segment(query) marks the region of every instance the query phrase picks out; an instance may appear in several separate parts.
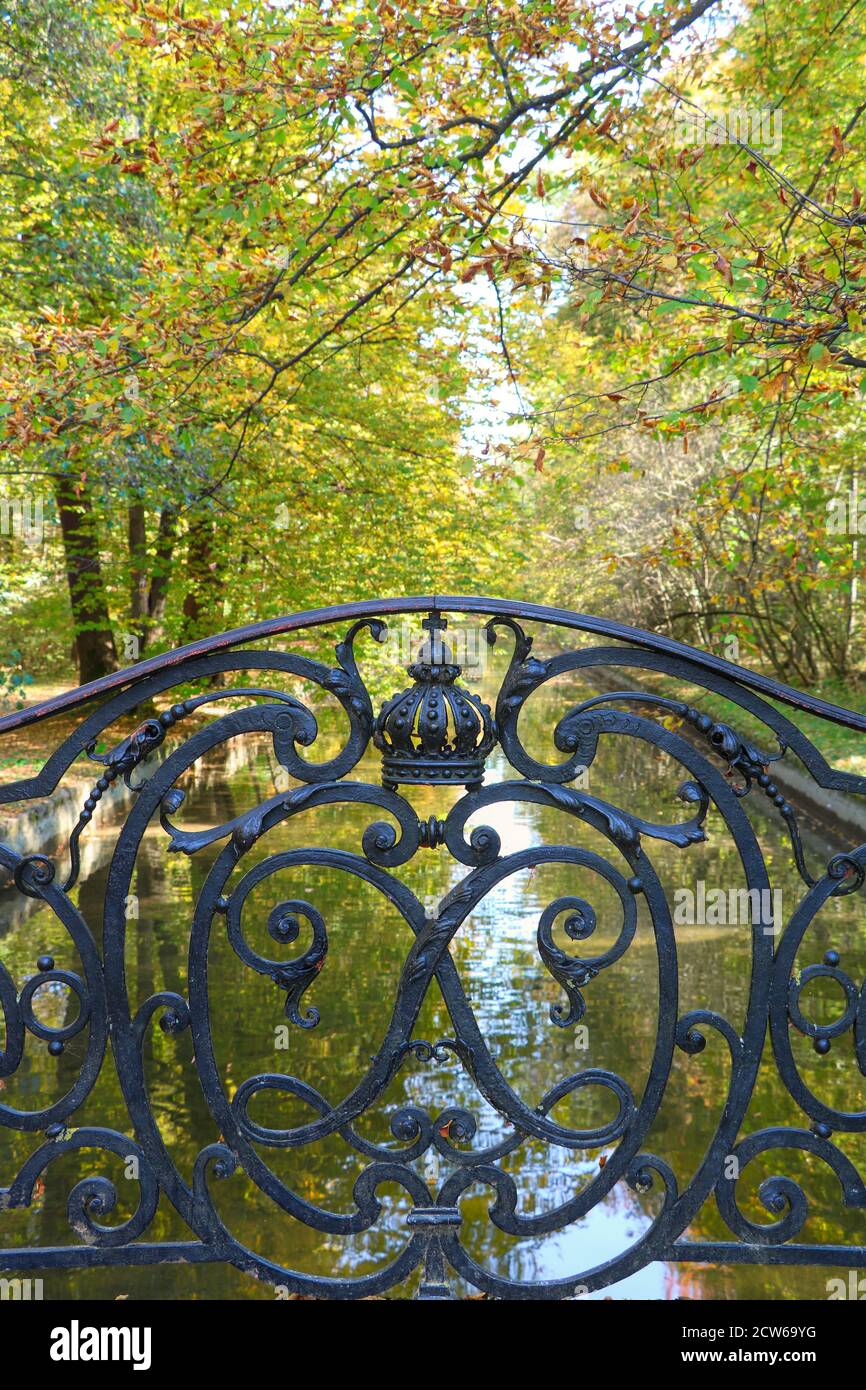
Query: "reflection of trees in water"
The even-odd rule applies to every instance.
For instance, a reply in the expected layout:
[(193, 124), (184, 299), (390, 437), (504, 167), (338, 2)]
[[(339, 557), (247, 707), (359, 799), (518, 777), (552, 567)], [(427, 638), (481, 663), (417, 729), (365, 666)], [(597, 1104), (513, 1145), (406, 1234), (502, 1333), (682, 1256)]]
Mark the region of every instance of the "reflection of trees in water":
[[(552, 864), (511, 877), (473, 913), (452, 944), (452, 953), (491, 1050), (508, 1081), (531, 1106), (561, 1077), (588, 1066), (608, 1068), (624, 1078), (640, 1099), (656, 1038), (657, 966), (651, 926), (641, 903), (637, 936), (623, 957), (586, 987), (587, 1048), (576, 1048), (574, 1030), (555, 1028), (548, 1013), (563, 993), (539, 961), (535, 937), (539, 914), (556, 897), (578, 893), (600, 913), (596, 935), (583, 947), (557, 932), (557, 941), (571, 954), (594, 954), (611, 943), (619, 924), (613, 893), (584, 869)], [(330, 938), (326, 965), (304, 1000), (321, 1010), (320, 1026), (306, 1032), (290, 1026), (288, 1050), (275, 1047), (284, 996), (271, 981), (244, 967), (215, 923), (210, 956), (211, 1004), (216, 1056), (227, 1094), (254, 1072), (289, 1071), (337, 1102), (363, 1074), (384, 1033), (411, 934), (406, 924), (374, 888), (331, 869), (312, 866), (275, 874), (254, 891), (244, 915), (246, 939), (262, 954), (289, 959), (305, 950), (309, 935), (282, 949), (266, 933), (267, 912), (282, 898), (306, 898), (323, 913)], [(160, 989), (186, 995), (187, 946), (192, 909), (219, 846), (191, 858), (165, 855), (165, 836), (156, 828), (144, 838), (135, 882), (140, 918), (129, 922), (128, 967), (134, 1005)], [(290, 1267), (342, 1274), (374, 1267), (403, 1245), (407, 1199), (399, 1188), (383, 1190), (382, 1224), (347, 1241), (324, 1236), (285, 1217), (242, 1174), (212, 1188), (218, 1208), (237, 1239)], [(669, 1160), (684, 1185), (698, 1166), (718, 1122), (729, 1075), (728, 1048), (709, 1030), (706, 1050), (696, 1058), (677, 1053), (660, 1113), (642, 1146)], [(218, 1137), (199, 1084), (189, 1032), (169, 1038), (153, 1025), (146, 1036), (145, 1061), (154, 1108), (169, 1152), (188, 1181), (197, 1151)], [(713, 1008), (741, 1027), (749, 988), (749, 928), (677, 927), (681, 1009)], [(670, 760), (625, 739), (602, 739), (589, 790), (652, 820), (674, 821), (689, 815), (674, 795), (685, 773)], [(392, 1142), (387, 1118), (400, 1105), (419, 1104), (433, 1117), (448, 1106), (464, 1106), (478, 1119), (477, 1150), (508, 1132), (460, 1067), (409, 1060), (357, 1132), (378, 1142)], [(605, 1150), (569, 1151), (530, 1140), (502, 1162), (518, 1186), (522, 1211), (537, 1212), (562, 1204), (597, 1174)], [(338, 1135), (300, 1151), (261, 1149), (272, 1169), (304, 1198), (333, 1210), (350, 1211), (352, 1183), (366, 1164)], [(208, 776), (191, 780), (179, 825), (224, 822), (273, 793), (272, 758), (264, 748), (258, 760), (235, 771), (212, 754)], [(710, 815), (711, 841), (684, 851), (646, 840), (648, 853), (668, 894), (699, 879), (726, 889), (743, 884), (737, 854), (718, 817)], [(474, 1188), (463, 1203), (466, 1245), (477, 1259), (520, 1278), (545, 1277), (554, 1257), (542, 1241), (512, 1241), (489, 1223), (490, 1189)], [(813, 1209), (807, 1239), (860, 1239), (850, 1212), (839, 1218), (837, 1182), (823, 1165), (796, 1155), (768, 1156), (741, 1183), (752, 1193), (767, 1172), (790, 1172), (802, 1180)], [(281, 848), (320, 844), (358, 851), (371, 808), (322, 807), (278, 827), (244, 859), (241, 872)], [(606, 1225), (587, 1223), (568, 1238), (570, 1269), (598, 1261), (599, 1231), (627, 1246), (646, 1227), (658, 1196), (638, 1197), (620, 1182), (605, 1202)], [(830, 902), (800, 951), (805, 965), (834, 945), (854, 979), (864, 974), (863, 932), (856, 898)], [(588, 826), (549, 809), (522, 803), (514, 813), (514, 832), (522, 842), (580, 844), (626, 869), (616, 850)], [(63, 932), (44, 910), (5, 938), (7, 963), (21, 984), (46, 948), (74, 970)], [(857, 1073), (848, 1036), (836, 1044), (829, 1060), (798, 1049), (808, 1080), (829, 1105), (855, 1109)], [(65, 1196), (88, 1165), (74, 1154), (46, 1174), (46, 1198), (28, 1218), (28, 1240), (66, 1241)], [(39, 1105), (69, 1088), (84, 1052), (84, 1033), (56, 1060), (29, 1038), (26, 1077), (39, 1085)], [(465, 871), (442, 850), (424, 851), (397, 873), (424, 902), (434, 904)], [(757, 823), (773, 886), (782, 887), (786, 917), (803, 893), (781, 825), (762, 813)], [(805, 1121), (766, 1064), (744, 1128)], [(740, 1296), (810, 1286), (811, 1273), (757, 1269), (726, 1271), (720, 1291)], [(130, 1127), (109, 1059), (82, 1121)], [(557, 1108), (556, 1119), (582, 1128), (610, 1119), (611, 1101), (603, 1092), (586, 1090)], [(252, 1112), (259, 1123), (283, 1128), (311, 1119), (310, 1110), (288, 1096), (259, 1096)], [(108, 854), (80, 888), (79, 906), (99, 939)], [(166, 1267), (122, 1274), (130, 1288), (152, 1288), (160, 1296), (189, 1289), (189, 1279)], [(452, 1031), (434, 983), (414, 1035), (434, 1040)], [(2, 1131), (3, 1174), (16, 1169), (34, 1146), (32, 1138)], [(419, 788), (410, 798), (421, 816), (444, 815), (455, 793)], [(197, 1269), (195, 1286), (213, 1297), (233, 1287), (233, 1275), (216, 1266)], [(707, 1204), (689, 1234), (707, 1238), (727, 1236), (712, 1202)], [(161, 1207), (153, 1237), (184, 1235), (177, 1217)], [(567, 707), (535, 700), (532, 716), (538, 724)], [(863, 1142), (843, 1135), (839, 1147), (862, 1164)], [(700, 1291), (706, 1273), (689, 1269), (677, 1285)], [(813, 840), (810, 847), (821, 863), (837, 848)], [(371, 759), (356, 776), (376, 781), (377, 764)], [(834, 1017), (833, 995), (814, 1010)], [(118, 1274), (87, 1276), (115, 1288)], [(491, 776), (508, 775), (498, 759)], [(767, 1219), (753, 1202), (748, 1214)]]

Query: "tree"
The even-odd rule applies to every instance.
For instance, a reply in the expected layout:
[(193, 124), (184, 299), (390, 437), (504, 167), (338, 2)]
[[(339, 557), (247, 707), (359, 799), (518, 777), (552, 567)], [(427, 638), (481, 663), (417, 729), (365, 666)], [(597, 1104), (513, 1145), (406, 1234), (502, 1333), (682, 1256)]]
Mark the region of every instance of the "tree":
[[(6, 476), (39, 468), (88, 488), (102, 553), (110, 550), (108, 607), (129, 632), (147, 640), (143, 593), (156, 591), (172, 636), (213, 617), (213, 562), (228, 579), (220, 591), (225, 616), (248, 616), (259, 591), (244, 592), (232, 562), (241, 555), (248, 571), (267, 570), (272, 597), (333, 595), (349, 569), (327, 553), (348, 539), (356, 559), (351, 586), (370, 549), (369, 528), (391, 512), (397, 545), (360, 572), (395, 583), (404, 570), (438, 579), (484, 576), (491, 558), (474, 520), (483, 505), (491, 528), (512, 506), (513, 489), (495, 465), (466, 461), (460, 435), (468, 416), (460, 398), (475, 364), (466, 355), (467, 284), (502, 267), (544, 296), (547, 283), (514, 230), (514, 210), (545, 159), (568, 142), (599, 143), (609, 97), (665, 66), (673, 39), (714, 8), (714, 0), (634, 11), (601, 4), (579, 11), (563, 0), (469, 6), (442, 0), (415, 13), (391, 4), (154, 4), (101, 0), (84, 11), (41, 0), (33, 10), (13, 4), (5, 21), (14, 58), (4, 78), (16, 160), (3, 172), (1, 193), (17, 247), (49, 243), (39, 277), (21, 276), (19, 295), (3, 311)], [(260, 533), (262, 516), (283, 506), (296, 536), (290, 582), (278, 574)], [(172, 600), (167, 548), (157, 555), (163, 517), (173, 517), (173, 566), (192, 583)], [(88, 228), (85, 240), (50, 236), (59, 219)], [(205, 562), (207, 531), (220, 551)], [(22, 208), (24, 182), (35, 190)]]
[[(640, 103), (621, 105), (607, 132), (607, 155), (572, 184), (555, 234), (537, 240), (535, 263), (546, 268), (560, 300), (556, 319), (526, 329), (527, 354), (534, 361), (537, 410), (529, 422), (535, 443), (547, 450), (546, 475), (537, 488), (540, 527), (579, 557), (604, 556), (592, 570), (592, 597), (602, 604), (631, 596), (632, 617), (704, 643), (735, 635), (752, 654), (799, 684), (851, 674), (863, 653), (857, 610), (862, 521), (858, 469), (866, 371), (866, 215), (862, 195), (862, 73), (866, 42), (854, 5), (843, 11), (762, 3), (705, 47), (684, 52), (660, 81), (645, 83)], [(554, 521), (563, 491), (579, 485), (599, 522), (577, 536)], [(551, 582), (560, 595), (568, 583), (561, 566)], [(521, 304), (514, 304), (512, 330), (519, 340)]]

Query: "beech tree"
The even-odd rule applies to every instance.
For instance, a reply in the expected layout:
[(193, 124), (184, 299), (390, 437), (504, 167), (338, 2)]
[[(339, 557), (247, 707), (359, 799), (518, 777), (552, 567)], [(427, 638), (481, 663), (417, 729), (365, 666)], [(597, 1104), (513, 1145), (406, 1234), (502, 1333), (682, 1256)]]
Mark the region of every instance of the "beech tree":
[[(866, 215), (862, 163), (864, 33), (858, 5), (568, 3), (564, 0), (335, 4), (13, 0), (0, 14), (1, 180), (6, 268), (0, 302), (2, 471), (7, 489), (45, 489), (57, 518), (35, 565), (44, 582), (29, 589), (57, 629), (61, 586), (83, 679), (152, 647), (263, 614), (388, 589), (516, 589), (573, 606), (605, 608), (706, 644), (736, 636), (747, 652), (800, 683), (855, 674), (861, 664), (859, 443), (866, 371)], [(0, 538), (11, 584), (20, 584), (22, 557)], [(481, 417), (500, 412), (488, 439)]]
[[(495, 470), (460, 458), (465, 388), (473, 369), (466, 343), (467, 302), (454, 287), (503, 272), (547, 296), (547, 271), (536, 267), (513, 221), (523, 187), (539, 185), (543, 161), (568, 144), (604, 141), (610, 99), (664, 68), (674, 42), (714, 8), (714, 0), (646, 8), (563, 2), (467, 5), (441, 0), (417, 9), (388, 4), (149, 4), (103, 0), (85, 7), (38, 0), (34, 6), (12, 5), (4, 21), (7, 160), (0, 185), (19, 269), (17, 295), (3, 312), (5, 476), (47, 471), (80, 507), (81, 524), (62, 528), (78, 549), (67, 562), (82, 677), (113, 661), (104, 615), (118, 598), (102, 593), (98, 548), (121, 544), (114, 509), (127, 512), (123, 623), (144, 642), (152, 635), (149, 593), (158, 607), (166, 581), (166, 548), (156, 556), (168, 517), (187, 556), (173, 632), (190, 636), (204, 613), (213, 624), (231, 547), (273, 572), (273, 534), (261, 545), (262, 496), (273, 510), (284, 485), (295, 575), (327, 570), (329, 537), (355, 536), (354, 514), (372, 490), (379, 518), (393, 509), (407, 567), (444, 581), (439, 527), (448, 512), (447, 577), (483, 572), (489, 559), (470, 519), (478, 507), (508, 509), (510, 485)], [(395, 436), (387, 397), (400, 392), (403, 429)], [(253, 605), (228, 595), (239, 617)], [(318, 587), (297, 582), (299, 601)], [(33, 250), (43, 269), (30, 275)]]

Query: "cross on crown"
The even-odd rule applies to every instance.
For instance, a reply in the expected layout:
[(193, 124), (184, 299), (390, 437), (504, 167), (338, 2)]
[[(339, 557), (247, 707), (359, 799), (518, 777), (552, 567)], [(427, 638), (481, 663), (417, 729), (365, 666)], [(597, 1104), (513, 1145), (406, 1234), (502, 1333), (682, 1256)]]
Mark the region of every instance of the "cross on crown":
[(424, 642), (418, 655), (418, 660), (429, 665), (443, 665), (451, 662), (451, 652), (442, 637), (442, 631), (448, 627), (447, 619), (438, 611), (434, 610), (422, 621), (422, 626), (429, 634)]

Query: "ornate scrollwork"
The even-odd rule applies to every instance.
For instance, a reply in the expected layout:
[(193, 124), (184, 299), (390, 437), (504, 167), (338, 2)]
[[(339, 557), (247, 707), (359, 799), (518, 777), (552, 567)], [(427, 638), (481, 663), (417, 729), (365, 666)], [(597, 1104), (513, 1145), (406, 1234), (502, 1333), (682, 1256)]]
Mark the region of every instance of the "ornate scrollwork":
[[(36, 775), (0, 788), (0, 800), (14, 806), (50, 794), (79, 755), (102, 766), (68, 840), (68, 872), (62, 845), (22, 854), (0, 844), (0, 863), (20, 899), (53, 919), (52, 949), (34, 949), (35, 971), (18, 979), (0, 962), (1, 1079), (15, 1081), (36, 1048), (63, 1060), (63, 1096), (33, 1109), (4, 1089), (0, 1128), (40, 1137), (0, 1195), (0, 1211), (29, 1207), (59, 1157), (97, 1163), (68, 1192), (69, 1249), (0, 1249), (0, 1266), (218, 1260), (307, 1296), (364, 1297), (401, 1285), (421, 1267), (421, 1297), (446, 1298), (451, 1272), (496, 1298), (559, 1298), (608, 1286), (657, 1259), (723, 1260), (731, 1243), (696, 1240), (695, 1224), (712, 1198), (731, 1235), (767, 1260), (807, 1260), (812, 1246), (795, 1244), (809, 1217), (802, 1183), (781, 1172), (757, 1188), (769, 1224), (742, 1214), (736, 1188), (744, 1167), (771, 1151), (828, 1165), (847, 1209), (866, 1206), (861, 1174), (833, 1136), (866, 1132), (866, 1113), (827, 1102), (795, 1049), (807, 1038), (819, 1060), (853, 1044), (854, 1072), (866, 1076), (866, 983), (834, 947), (803, 965), (810, 927), (827, 902), (860, 892), (866, 882), (866, 846), (848, 845), (815, 876), (808, 869), (797, 813), (783, 790), (785, 763), (795, 756), (820, 787), (862, 797), (866, 779), (831, 769), (803, 733), (762, 696), (866, 729), (866, 721), (662, 638), (589, 619), (494, 601), (433, 599), (361, 605), (315, 616), (350, 623), (332, 664), (243, 644), (303, 626), (296, 618), (230, 634), (110, 678), (95, 709), (93, 689), (0, 721), (7, 729), (85, 703), (88, 712)], [(642, 1071), (612, 1070), (597, 1055), (556, 1068), (554, 1084), (522, 1081), (487, 1034), (465, 985), (458, 943), (470, 919), (479, 933), (497, 929), (483, 911), (495, 889), (553, 866), (570, 886), (538, 900), (534, 986), (544, 993), (542, 1047), (552, 1052), (590, 1027), (594, 1038), (613, 1026), (610, 1001), (643, 946), (652, 948), (654, 997), (627, 997), (641, 1019)], [(777, 941), (752, 922), (748, 1005), (736, 1021), (706, 1006), (680, 1012), (679, 944), (660, 852), (681, 863), (721, 824), (735, 847), (748, 893), (770, 892), (767, 865), (748, 816), (755, 787), (785, 822), (794, 866), (808, 888)], [(360, 887), (393, 914), (406, 943), (392, 993), (382, 990), (371, 1053), (344, 1094), (328, 1077), (313, 1084), (303, 1069), (304, 1048), (329, 1027), (328, 1009), (359, 931), (351, 903)], [(161, 825), (160, 846), (200, 865), (182, 982), (132, 1000), (126, 963), (132, 930), (125, 912), (145, 833)], [(467, 1252), (464, 1230), (482, 1195), (491, 1227), (516, 1241), (539, 1238), (586, 1219), (615, 1189), (642, 1204), (640, 1233), (603, 1263), (552, 1279), (514, 1277)], [(269, 1259), (232, 1234), (232, 1195), (255, 1189), (276, 1215), (337, 1240), (382, 1228), (387, 1190), (399, 1192), (400, 1221), (387, 1227), (388, 1258), (371, 1273), (311, 1275)], [(591, 676), (600, 667), (667, 675), (727, 700), (767, 730), (757, 743), (688, 701), (642, 689), (604, 690), (562, 710), (551, 731), (559, 761), (543, 762), (523, 746), (520, 719), (531, 697), (562, 675)], [(287, 1066), (228, 1077), (220, 1059), (212, 983), (217, 957), (278, 998), (292, 1041)], [(187, 776), (202, 757), (231, 740), (265, 739), (290, 784), (214, 824), (187, 824)], [(675, 1065), (696, 1079), (715, 1049), (724, 1069), (716, 1126), (695, 1172), (683, 1174), (675, 1154), (655, 1153), (654, 1129)], [(185, 1081), (199, 1089), (214, 1134), (182, 1172), (163, 1136), (146, 1063), (156, 1044), (183, 1059)], [(668, 793), (686, 809), (657, 820), (585, 788), (580, 776), (625, 742), (678, 771)], [(409, 670), (414, 684), (375, 710), (354, 649), (360, 633), (382, 642), (388, 612), (429, 611), (427, 641)], [(446, 611), (481, 614), (490, 646), (504, 630), (514, 643), (493, 709), (456, 682), (461, 672), (442, 640)], [(106, 793), (119, 780), (130, 790), (105, 883), (102, 937), (88, 925), (80, 881), (80, 838)], [(776, 1126), (749, 1133), (747, 1116), (768, 1023), (780, 1080), (812, 1128)], [(372, 808), (351, 847), (274, 848), (270, 836), (324, 808)], [(520, 1151), (571, 1153), (582, 1174), (534, 1209), (508, 1161)], [(110, 1034), (130, 1132), (68, 1123), (95, 1089)], [(425, 904), (397, 874), (422, 848), (449, 855), (457, 876), (438, 905)], [(326, 1139), (356, 1162), (348, 1198), (297, 1180), (298, 1169)], [(319, 712), (280, 685), (299, 678), (341, 708), (349, 729), (337, 754), (315, 760)], [(486, 814), (541, 806), (560, 839), (512, 850)], [(618, 644), (536, 654), (525, 625), (539, 621), (598, 634)], [(144, 1240), (163, 1197), (187, 1226), (185, 1241)], [(130, 1216), (111, 1222), (121, 1191), (102, 1166), (130, 1164), (138, 1203)], [(425, 1003), (438, 990), (450, 1020), (446, 1036), (416, 1037)], [(831, 1020), (810, 1018), (808, 996), (817, 981), (836, 988), (840, 1005)], [(126, 733), (117, 723), (177, 687), (180, 696)], [(436, 786), (443, 800), (422, 815), (397, 787)], [(381, 784), (350, 777), (371, 747), (381, 755)], [(339, 877), (347, 891), (325, 902), (311, 881), (322, 871)], [(39, 1011), (40, 990), (72, 1006), (60, 1021)], [(511, 774), (484, 783), (486, 763), (497, 744)], [(412, 1069), (419, 1086), (395, 1107), (390, 1092)], [(186, 694), (219, 673), (233, 678), (219, 689)], [(287, 892), (281, 877), (295, 875), (304, 886)], [(291, 1176), (279, 1156), (296, 1155)]]

